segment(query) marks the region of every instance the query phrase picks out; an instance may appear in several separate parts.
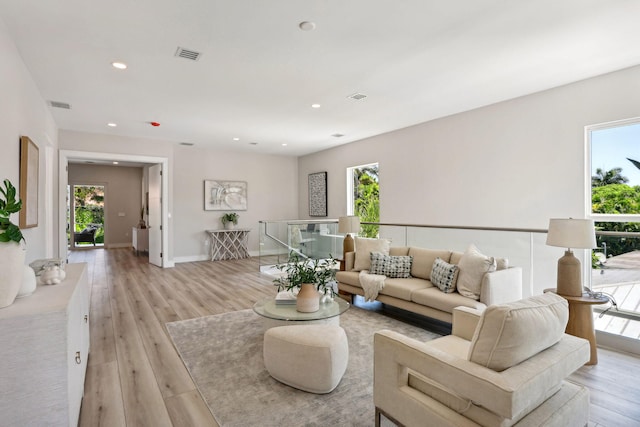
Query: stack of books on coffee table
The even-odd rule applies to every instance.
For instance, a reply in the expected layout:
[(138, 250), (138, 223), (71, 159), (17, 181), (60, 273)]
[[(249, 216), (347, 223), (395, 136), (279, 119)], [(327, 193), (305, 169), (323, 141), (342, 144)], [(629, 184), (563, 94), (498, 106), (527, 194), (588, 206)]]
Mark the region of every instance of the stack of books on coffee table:
[(296, 296), (290, 291), (281, 291), (276, 295), (275, 300), (276, 305), (295, 305), (296, 303)]

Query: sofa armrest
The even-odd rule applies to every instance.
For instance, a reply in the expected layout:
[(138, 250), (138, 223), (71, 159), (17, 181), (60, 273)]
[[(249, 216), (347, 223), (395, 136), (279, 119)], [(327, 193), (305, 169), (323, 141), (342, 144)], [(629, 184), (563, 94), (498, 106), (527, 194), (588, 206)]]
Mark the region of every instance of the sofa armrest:
[(522, 299), (522, 267), (511, 267), (509, 268), (488, 273), (484, 275), (481, 286), (480, 301), (488, 306), (490, 305), (499, 304), (516, 301)]
[(355, 261), (355, 252), (347, 252), (344, 254), (345, 260), (344, 258), (345, 266), (345, 271), (349, 271), (353, 270)]
[(468, 341), (472, 340), (476, 328), (481, 316), (482, 311), (468, 307), (461, 306), (453, 308), (452, 334)]
[[(374, 403), (376, 407), (385, 408), (389, 403), (411, 410), (411, 406), (419, 405), (418, 400), (409, 396), (420, 392), (409, 385), (409, 372), (413, 371), (448, 390), (457, 399), (480, 406), (505, 418), (515, 418), (525, 411), (530, 411), (556, 392), (565, 378), (589, 360), (590, 351), (588, 341), (565, 334), (560, 342), (527, 360), (502, 372), (497, 372), (439, 349), (428, 342), (424, 343), (392, 331), (382, 330), (374, 334)], [(450, 337), (444, 337), (437, 340), (446, 340)]]

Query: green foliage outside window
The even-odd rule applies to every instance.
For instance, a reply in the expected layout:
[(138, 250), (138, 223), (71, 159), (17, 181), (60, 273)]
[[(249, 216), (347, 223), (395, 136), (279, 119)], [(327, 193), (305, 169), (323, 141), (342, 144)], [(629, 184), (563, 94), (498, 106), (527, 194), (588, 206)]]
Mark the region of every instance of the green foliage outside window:
[[(620, 174), (622, 168), (615, 168), (609, 171), (597, 170), (597, 174), (592, 177), (592, 212), (600, 214), (640, 214), (640, 186), (627, 186), (628, 179)], [(631, 237), (607, 236), (599, 235), (596, 240), (601, 252), (606, 247), (607, 258), (640, 249), (640, 239)], [(630, 222), (596, 222), (595, 226), (597, 231), (635, 232), (640, 232), (640, 223)]]
[[(354, 214), (360, 218), (361, 223), (368, 222), (378, 223), (380, 219), (379, 192), (378, 171), (378, 165), (373, 165), (365, 167), (354, 169)], [(360, 236), (374, 238), (378, 237), (379, 229), (379, 225), (362, 225)]]
[(100, 186), (74, 186), (74, 207), (75, 231), (79, 232), (90, 225), (95, 225), (99, 226), (95, 236), (96, 243), (104, 243), (104, 188)]

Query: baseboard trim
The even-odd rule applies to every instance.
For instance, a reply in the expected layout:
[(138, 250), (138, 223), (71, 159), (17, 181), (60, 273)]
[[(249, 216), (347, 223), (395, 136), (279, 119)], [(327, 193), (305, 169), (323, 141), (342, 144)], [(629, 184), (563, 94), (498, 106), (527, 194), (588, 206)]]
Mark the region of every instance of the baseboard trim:
[(104, 247), (106, 249), (125, 248), (132, 248), (132, 244), (130, 243), (108, 243), (110, 244), (105, 244)]

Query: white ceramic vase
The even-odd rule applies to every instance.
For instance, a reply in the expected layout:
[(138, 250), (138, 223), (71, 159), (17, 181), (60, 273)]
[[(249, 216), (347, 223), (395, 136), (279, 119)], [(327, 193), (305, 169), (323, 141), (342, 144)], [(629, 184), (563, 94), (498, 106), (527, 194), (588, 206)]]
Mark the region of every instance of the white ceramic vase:
[(25, 297), (31, 295), (35, 291), (37, 286), (37, 282), (34, 270), (28, 266), (24, 266), (22, 283), (16, 298), (20, 298)]
[(20, 244), (15, 242), (2, 242), (0, 245), (0, 308), (7, 307), (13, 303), (22, 285), (24, 274), (24, 267), (26, 252)]
[(233, 222), (229, 221), (224, 224), (224, 228), (227, 230), (233, 230), (235, 228), (235, 224)]
[(314, 312), (319, 310), (320, 294), (316, 289), (314, 284), (302, 284), (300, 290), (297, 295), (296, 306), (297, 311), (301, 312), (308, 313)]

